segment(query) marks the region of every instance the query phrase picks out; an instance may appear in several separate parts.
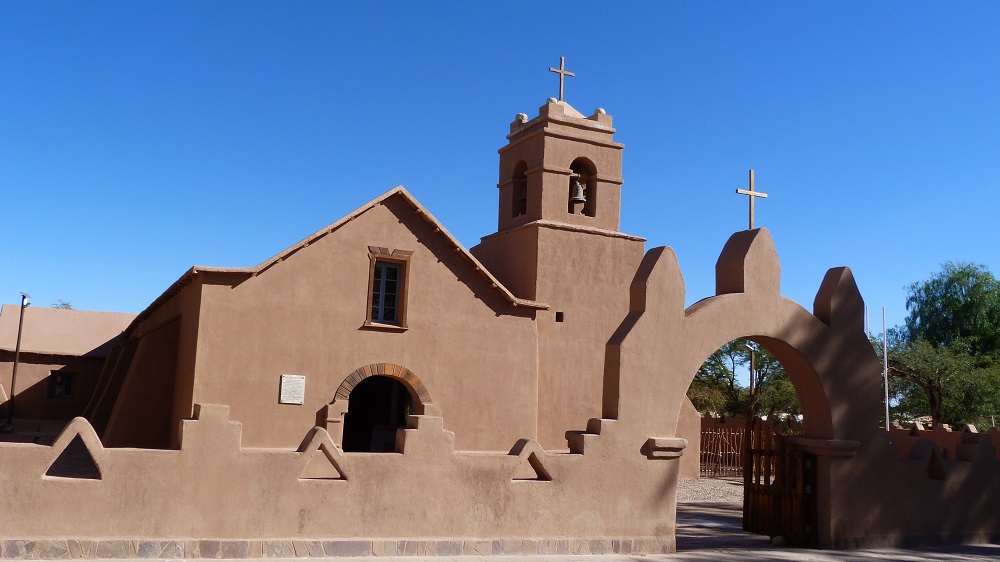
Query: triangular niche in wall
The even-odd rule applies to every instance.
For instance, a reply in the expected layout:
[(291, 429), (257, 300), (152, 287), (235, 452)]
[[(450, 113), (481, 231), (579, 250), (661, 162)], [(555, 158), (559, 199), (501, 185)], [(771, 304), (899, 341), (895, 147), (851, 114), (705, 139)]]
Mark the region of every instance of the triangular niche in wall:
[(298, 478), (306, 480), (347, 480), (334, 457), (329, 451), (326, 444), (322, 444), (316, 449), (307, 455), (311, 457)]
[(68, 478), (100, 480), (102, 478), (100, 470), (92, 454), (80, 434), (78, 432), (47, 469), (45, 476)]
[(538, 442), (532, 439), (520, 439), (515, 444), (509, 454), (518, 457), (518, 465), (511, 480), (518, 481), (551, 481), (552, 477), (549, 471), (544, 465), (542, 461), (547, 455)]
[(522, 459), (519, 467), (513, 478), (516, 481), (551, 481), (552, 479), (550, 475), (535, 452), (531, 452), (526, 459)]
[(320, 427), (313, 427), (307, 435), (297, 450), (306, 457), (305, 465), (299, 476), (300, 480), (348, 480), (347, 472), (344, 468), (345, 462), (344, 456), (327, 431)]

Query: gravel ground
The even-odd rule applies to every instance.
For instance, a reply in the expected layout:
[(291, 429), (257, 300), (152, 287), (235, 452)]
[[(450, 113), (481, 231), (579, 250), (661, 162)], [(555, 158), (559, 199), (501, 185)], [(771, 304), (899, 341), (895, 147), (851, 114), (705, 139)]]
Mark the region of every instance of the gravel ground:
[(687, 480), (678, 480), (677, 493), (677, 501), (681, 503), (724, 502), (743, 503), (743, 485), (742, 478), (699, 478)]

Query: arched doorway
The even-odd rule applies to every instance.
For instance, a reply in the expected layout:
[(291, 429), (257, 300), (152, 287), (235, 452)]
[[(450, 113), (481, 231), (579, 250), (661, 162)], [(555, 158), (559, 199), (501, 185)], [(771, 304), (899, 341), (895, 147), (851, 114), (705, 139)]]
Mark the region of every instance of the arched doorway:
[(351, 391), (344, 423), (343, 448), (344, 452), (394, 452), (396, 447), (396, 430), (406, 426), (406, 419), (414, 410), (413, 399), (408, 389), (398, 378), (376, 375), (360, 381)]

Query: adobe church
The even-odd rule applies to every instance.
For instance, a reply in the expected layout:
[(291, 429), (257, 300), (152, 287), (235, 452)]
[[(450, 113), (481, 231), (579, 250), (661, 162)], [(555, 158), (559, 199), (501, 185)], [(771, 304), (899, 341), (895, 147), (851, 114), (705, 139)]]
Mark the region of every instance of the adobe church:
[(94, 391), (83, 411), (108, 447), (177, 448), (181, 421), (191, 417), (195, 403), (224, 403), (243, 425), (243, 445), (251, 447), (294, 447), (315, 424), (327, 429), (345, 451), (393, 451), (395, 433), (409, 414), (439, 414), (454, 434), (456, 450), (505, 451), (519, 438), (535, 438), (546, 450), (568, 450), (566, 433), (601, 415), (605, 344), (628, 313), (628, 288), (644, 254), (644, 239), (618, 231), (622, 190), (621, 145), (613, 140), (612, 118), (600, 109), (587, 118), (566, 103), (551, 99), (532, 121), (520, 113), (511, 125), (508, 145), (501, 150), (497, 230), (469, 252), (401, 186), (392, 190), (254, 268), (192, 267), (128, 325), (92, 384)]
[[(914, 446), (905, 460), (880, 428), (880, 365), (863, 329), (864, 304), (848, 267), (831, 268), (821, 282), (811, 312), (780, 294), (780, 262), (767, 229), (734, 232), (716, 262), (716, 293), (686, 308), (685, 283), (671, 248), (645, 249), (643, 238), (619, 232), (623, 146), (615, 141), (611, 117), (600, 108), (587, 117), (562, 100), (549, 99), (534, 118), (518, 113), (500, 155), (497, 230), (468, 251), (403, 188), (397, 187), (254, 268), (192, 267), (137, 316), (5, 306), (0, 316), (0, 381), (9, 394), (21, 313), (26, 313), (18, 379), (12, 394), (20, 418), (74, 418), (49, 442), (0, 443), (0, 512), (18, 514), (0, 526), (0, 558), (209, 558), (464, 554), (578, 554), (674, 552), (677, 481), (683, 473), (697, 475), (699, 418), (684, 394), (703, 360), (727, 342), (744, 336), (765, 347), (786, 367), (805, 416), (803, 435), (789, 441), (808, 469), (796, 520), (820, 548), (899, 544), (916, 540), (985, 540), (1000, 530), (996, 451), (987, 439), (963, 435), (962, 452), (949, 460), (926, 446)], [(945, 499), (965, 508), (962, 512), (927, 508)]]

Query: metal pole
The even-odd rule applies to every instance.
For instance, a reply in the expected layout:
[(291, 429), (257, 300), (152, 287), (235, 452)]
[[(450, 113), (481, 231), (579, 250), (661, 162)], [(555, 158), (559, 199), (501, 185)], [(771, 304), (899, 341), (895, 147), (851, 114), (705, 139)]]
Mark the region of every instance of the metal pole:
[(866, 335), (869, 339), (869, 341), (871, 337), (870, 335), (870, 331), (869, 310), (867, 304), (865, 307), (865, 323)]
[(889, 392), (888, 369), (887, 337), (887, 333), (885, 315), (885, 307), (882, 307), (883, 335), (883, 369), (884, 389), (885, 411), (885, 428), (888, 433), (890, 428), (889, 409)]
[(24, 315), (24, 311), (30, 303), (27, 302), (31, 295), (21, 292), (22, 298), (16, 342), (10, 390), (10, 395), (8, 401), (8, 415), (7, 426), (12, 428), (14, 415), (14, 403), (16, 390), (15, 385), (18, 366)]

